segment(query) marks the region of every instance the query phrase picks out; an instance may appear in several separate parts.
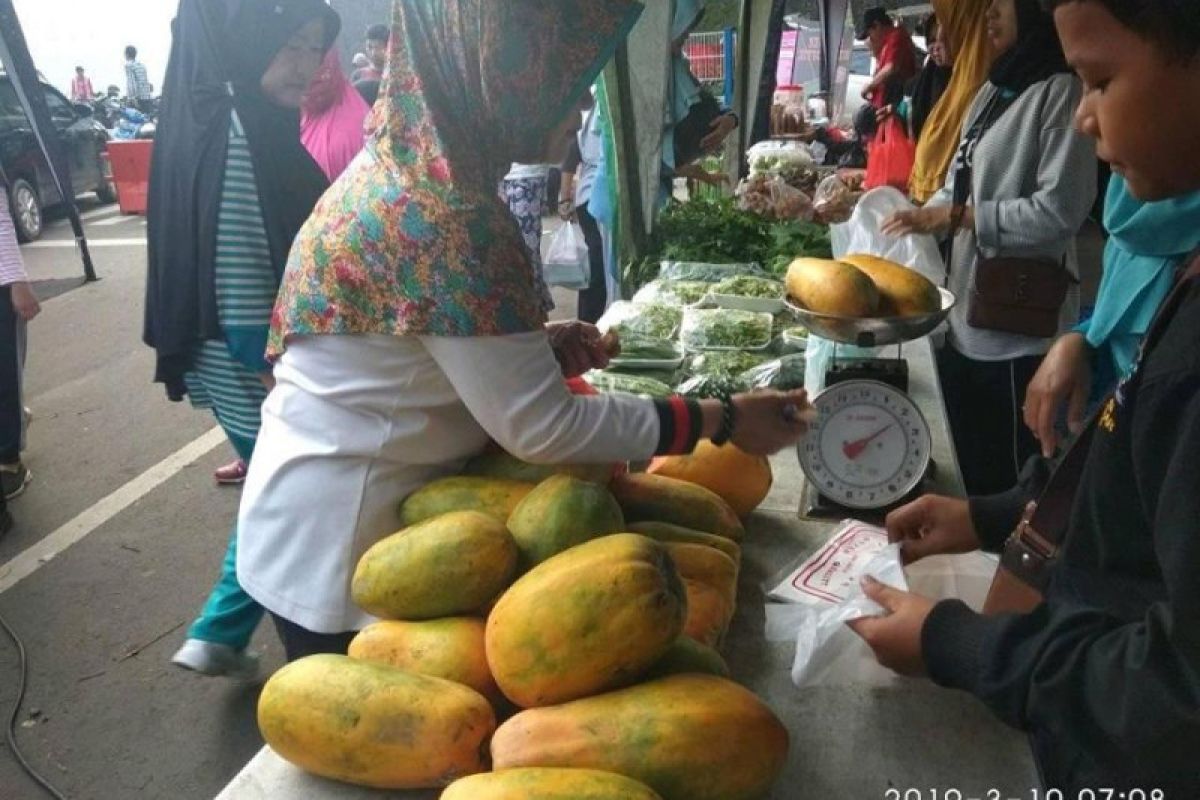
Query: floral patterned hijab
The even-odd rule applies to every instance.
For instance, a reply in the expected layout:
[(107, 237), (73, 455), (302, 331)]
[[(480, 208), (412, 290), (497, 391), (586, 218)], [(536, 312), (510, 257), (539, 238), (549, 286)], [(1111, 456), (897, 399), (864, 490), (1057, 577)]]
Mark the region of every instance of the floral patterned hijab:
[(453, 336), (503, 335), (540, 329), (546, 319), (519, 229), (495, 188), (513, 161), (538, 161), (547, 135), (574, 107), (631, 29), (643, 6), (629, 0), (396, 0), (387, 73), (373, 116), (366, 156), (358, 158), (318, 205), (294, 246), (276, 309), (270, 353), (278, 356), (290, 336), (347, 333)]

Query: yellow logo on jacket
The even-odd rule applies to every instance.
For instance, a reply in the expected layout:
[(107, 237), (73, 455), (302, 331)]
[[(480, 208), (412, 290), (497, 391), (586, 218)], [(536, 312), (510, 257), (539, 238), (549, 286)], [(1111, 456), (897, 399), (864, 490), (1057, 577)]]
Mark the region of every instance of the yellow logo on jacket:
[(1111, 396), (1106, 402), (1100, 414), (1098, 424), (1101, 430), (1107, 433), (1114, 433), (1117, 423), (1117, 400)]

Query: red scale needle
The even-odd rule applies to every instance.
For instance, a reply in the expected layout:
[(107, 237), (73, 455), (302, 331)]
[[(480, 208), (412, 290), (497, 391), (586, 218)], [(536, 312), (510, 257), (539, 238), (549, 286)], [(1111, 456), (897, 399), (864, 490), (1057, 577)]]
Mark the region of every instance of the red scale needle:
[(894, 427), (894, 422), (864, 438), (853, 442), (848, 442), (843, 444), (843, 454), (850, 460), (856, 460), (866, 450), (870, 443), (887, 431)]

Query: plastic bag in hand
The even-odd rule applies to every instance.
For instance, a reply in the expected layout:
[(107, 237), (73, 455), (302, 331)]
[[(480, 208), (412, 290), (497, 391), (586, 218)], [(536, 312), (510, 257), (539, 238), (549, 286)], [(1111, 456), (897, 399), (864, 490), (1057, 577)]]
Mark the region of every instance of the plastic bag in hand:
[(590, 264), (588, 250), (581, 227), (575, 221), (562, 225), (554, 235), (546, 258), (543, 263), (543, 272), (547, 285), (576, 290), (586, 289), (590, 283)]

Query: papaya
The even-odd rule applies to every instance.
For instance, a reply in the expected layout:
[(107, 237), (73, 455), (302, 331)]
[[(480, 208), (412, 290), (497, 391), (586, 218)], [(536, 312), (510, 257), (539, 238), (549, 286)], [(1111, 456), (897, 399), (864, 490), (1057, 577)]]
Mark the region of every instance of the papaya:
[(296, 660), (276, 672), (264, 685), (257, 707), (258, 726), (265, 741), (279, 756), (312, 774), (374, 788), (403, 789), (442, 787), (465, 775), (487, 770), (486, 745), (495, 728), (495, 716), (487, 700), (474, 690), (456, 683), (343, 656), (324, 654)]
[(564, 475), (555, 475), (538, 484), (515, 508), (507, 524), (520, 552), (521, 566), (527, 569), (567, 549), (597, 537), (623, 531), (625, 524), (621, 508), (607, 488), (598, 484)]
[(494, 704), (502, 698), (486, 661), (484, 638), (485, 624), (483, 619), (471, 617), (453, 617), (419, 622), (381, 621), (367, 626), (356, 635), (349, 645), (348, 654), (351, 658), (384, 664), (418, 674), (441, 678), (469, 686)]
[(719, 646), (728, 628), (733, 616), (734, 607), (719, 590), (705, 583), (694, 580), (684, 580), (687, 602), (687, 616), (684, 628), (684, 634), (707, 646), (715, 648)]
[(941, 296), (936, 286), (921, 274), (903, 265), (868, 254), (851, 254), (839, 259), (856, 267), (864, 273), (874, 282), (880, 295), (879, 316), (909, 316), (933, 313), (941, 309)]
[(504, 523), (521, 500), (533, 490), (535, 484), (508, 480), (466, 476), (459, 476), (441, 479), (428, 484), (407, 497), (400, 506), (401, 521), (407, 527), (452, 511), (477, 511), (494, 517)]
[(664, 522), (725, 537), (736, 542), (744, 538), (745, 530), (737, 514), (719, 495), (701, 486), (666, 476), (637, 473), (616, 478), (609, 487), (624, 513), (627, 523), (651, 521)]
[(724, 537), (663, 522), (644, 521), (627, 523), (626, 527), (628, 531), (641, 534), (662, 542), (678, 542), (700, 544), (719, 550), (732, 558), (736, 564), (741, 562), (741, 547), (735, 542)]
[(709, 489), (724, 499), (740, 517), (745, 518), (761, 504), (769, 492), (773, 483), (773, 476), (769, 460), (765, 457), (749, 455), (732, 444), (717, 446), (708, 440), (701, 440), (690, 455), (655, 457), (646, 472), (689, 482)]
[(718, 592), (730, 607), (735, 606), (737, 595), (738, 566), (729, 556), (713, 548), (697, 544), (675, 542), (664, 545), (674, 561), (681, 579), (695, 581), (709, 586)]
[(560, 703), (633, 682), (660, 658), (682, 631), (686, 614), (685, 591), (670, 557), (662, 544), (642, 536), (623, 533), (592, 540), (548, 559), (518, 579), (501, 598), (486, 620), (486, 655), (491, 671), (505, 696), (524, 708)]
[(677, 639), (659, 661), (655, 663), (645, 677), (649, 680), (676, 674), (696, 673), (713, 675), (727, 678), (730, 674), (729, 668), (723, 657), (716, 650), (685, 635)]
[(837, 316), (860, 318), (876, 316), (880, 303), (880, 293), (874, 282), (863, 272), (853, 265), (833, 260), (810, 258), (798, 258), (789, 265), (786, 278), (788, 295), (808, 311)]
[(518, 556), (516, 544), (502, 522), (480, 512), (462, 511), (443, 515), (404, 529), (376, 543), (361, 558), (351, 582), (351, 594), (355, 603), (370, 614), (389, 619), (420, 620), (470, 614), (480, 611), (508, 586), (516, 573)]
[(632, 779), (613, 773), (594, 770), (563, 768), (519, 768), (475, 775), (460, 779), (443, 791), (439, 800), (661, 800), (660, 796), (648, 787)]
[(505, 451), (497, 449), (487, 451), (469, 461), (463, 471), (464, 475), (494, 478), (537, 484), (555, 475), (566, 475), (598, 484), (605, 485), (610, 481), (617, 467), (612, 463), (598, 464), (553, 465), (532, 464), (521, 460)]
[(789, 742), (788, 732), (777, 717), (752, 693), (732, 681), (709, 675), (675, 675), (553, 707), (525, 710), (503, 723), (494, 735), (491, 747), (494, 766), (498, 771), (521, 767), (567, 767), (597, 769), (618, 773), (642, 782), (668, 800), (751, 800), (765, 795), (786, 764)]

